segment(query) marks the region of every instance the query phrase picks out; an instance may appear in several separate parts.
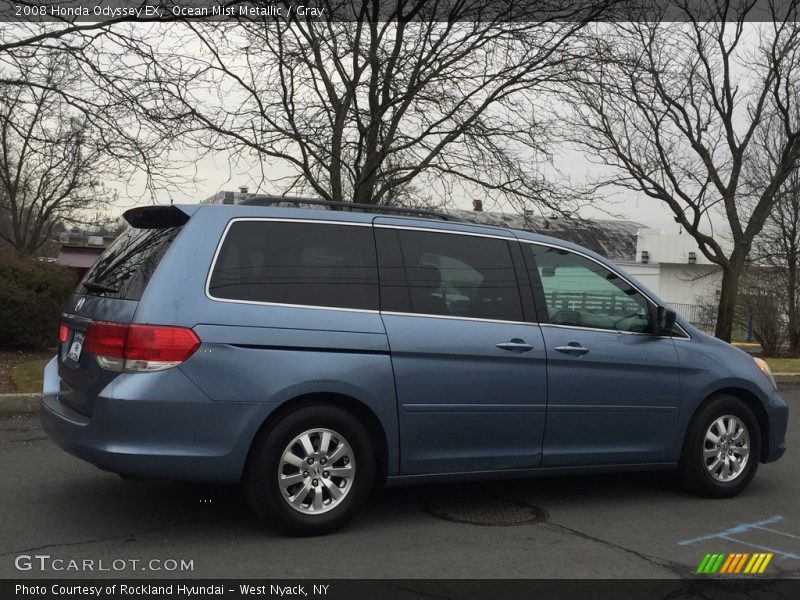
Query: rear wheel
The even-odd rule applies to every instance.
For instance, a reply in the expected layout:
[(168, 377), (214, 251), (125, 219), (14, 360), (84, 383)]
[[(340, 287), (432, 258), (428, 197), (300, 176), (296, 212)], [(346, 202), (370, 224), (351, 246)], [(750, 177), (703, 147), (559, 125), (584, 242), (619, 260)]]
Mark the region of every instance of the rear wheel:
[(719, 498), (734, 497), (745, 489), (755, 475), (758, 466), (761, 448), (760, 430), (754, 414), (744, 401), (733, 396), (723, 395), (714, 398), (701, 409), (690, 425), (685, 439), (679, 466), (679, 475), (684, 485), (691, 491), (702, 496)]
[(255, 512), (270, 525), (283, 532), (295, 535), (322, 535), (340, 528), (353, 518), (366, 502), (375, 479), (375, 461), (369, 435), (361, 423), (350, 413), (330, 405), (319, 405), (301, 408), (285, 416), (257, 439), (247, 467), (245, 486), (249, 503)]

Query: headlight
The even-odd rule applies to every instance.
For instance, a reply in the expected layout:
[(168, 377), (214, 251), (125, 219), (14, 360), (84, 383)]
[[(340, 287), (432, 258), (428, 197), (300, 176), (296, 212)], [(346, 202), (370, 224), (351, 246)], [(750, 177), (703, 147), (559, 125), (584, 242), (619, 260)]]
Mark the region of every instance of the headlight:
[(764, 375), (772, 383), (773, 387), (777, 390), (777, 385), (774, 378), (770, 368), (767, 363), (764, 359), (754, 357), (753, 359), (756, 365), (759, 369)]

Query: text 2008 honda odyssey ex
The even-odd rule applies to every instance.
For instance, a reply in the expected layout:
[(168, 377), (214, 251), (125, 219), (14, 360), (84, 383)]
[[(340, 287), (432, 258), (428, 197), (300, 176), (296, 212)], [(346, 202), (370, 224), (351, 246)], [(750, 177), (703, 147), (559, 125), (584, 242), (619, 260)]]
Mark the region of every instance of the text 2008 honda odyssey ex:
[(374, 485), (555, 474), (675, 468), (692, 491), (709, 497), (731, 497), (747, 487), (760, 462), (776, 461), (783, 453), (788, 410), (765, 363), (697, 330), (667, 309), (655, 296), (607, 260), (581, 247), (532, 233), (405, 214), (248, 205), (191, 205), (136, 208), (124, 213), (130, 226), (98, 260), (67, 305), (60, 330), (59, 354), (46, 366), (42, 416), (44, 429), (61, 447), (101, 468), (128, 475), (243, 483), (252, 508), (273, 526), (292, 534), (324, 534), (344, 524), (362, 507)]

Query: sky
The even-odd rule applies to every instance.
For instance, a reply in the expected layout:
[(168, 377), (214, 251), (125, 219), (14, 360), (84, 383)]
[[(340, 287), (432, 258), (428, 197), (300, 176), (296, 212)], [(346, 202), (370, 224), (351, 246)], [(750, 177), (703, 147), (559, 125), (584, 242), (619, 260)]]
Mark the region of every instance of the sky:
[[(278, 193), (278, 188), (269, 189), (269, 184), (259, 186), (261, 179), (260, 169), (254, 164), (248, 168), (241, 159), (236, 167), (231, 166), (227, 155), (222, 153), (215, 157), (198, 158), (190, 154), (183, 154), (180, 158), (193, 164), (197, 174), (197, 183), (173, 190), (161, 192), (156, 199), (157, 203), (195, 203), (210, 197), (221, 191), (238, 191), (241, 186), (247, 186), (250, 193)], [(592, 204), (584, 207), (579, 216), (592, 219), (623, 219), (637, 222), (649, 228), (656, 228), (668, 233), (677, 233), (679, 228), (671, 211), (662, 203), (631, 190), (614, 191), (608, 200), (598, 196)], [(558, 151), (553, 158), (558, 168), (574, 182), (584, 182), (600, 174), (600, 167), (594, 165), (584, 153), (576, 149)], [(127, 186), (120, 182), (107, 182), (119, 195), (118, 205), (111, 210), (112, 214), (116, 214), (134, 206), (151, 202), (150, 198), (142, 196), (143, 178), (134, 177), (133, 184)], [(457, 208), (472, 209), (472, 196), (454, 199)], [(276, 168), (275, 179), (287, 175), (291, 171)], [(505, 212), (514, 212), (514, 208), (506, 207)]]
[[(268, 193), (278, 191), (257, 187), (261, 177), (258, 168), (254, 166), (250, 171), (242, 166), (232, 172), (226, 157), (220, 156), (215, 159), (205, 158), (194, 161), (199, 181), (193, 186), (186, 186), (180, 189), (160, 192), (157, 203), (194, 203), (208, 198), (221, 191), (237, 191), (242, 186), (247, 186), (249, 192)], [(623, 219), (637, 222), (649, 228), (655, 228), (671, 233), (677, 233), (679, 228), (670, 210), (662, 203), (632, 191), (624, 190), (608, 200), (598, 197), (592, 205), (582, 208), (580, 216), (597, 219)], [(111, 212), (115, 214), (140, 204), (150, 203), (150, 199), (142, 197), (139, 187), (143, 181), (137, 177), (132, 186), (125, 186), (119, 182), (107, 182), (119, 195), (119, 201)], [(577, 180), (583, 180), (597, 173), (597, 168), (581, 152), (575, 151), (559, 160), (559, 167)], [(472, 199), (467, 197), (455, 200), (457, 208), (472, 209)], [(506, 208), (506, 212), (514, 212), (512, 208)], [(185, 159), (192, 159), (190, 155), (184, 155)]]
[[(240, 158), (238, 167), (230, 167), (227, 155), (200, 158), (190, 153), (176, 158), (192, 163), (197, 173), (197, 183), (176, 190), (164, 191), (157, 198), (158, 203), (188, 203), (200, 201), (222, 191), (236, 191), (241, 186), (248, 186), (250, 192), (271, 193), (279, 190), (258, 186), (261, 179), (260, 169), (254, 163), (249, 169)], [(662, 203), (631, 190), (614, 190), (613, 198), (609, 199), (598, 197), (581, 211), (580, 216), (599, 219), (618, 218), (634, 221), (648, 227), (659, 229), (669, 233), (677, 233), (679, 228), (671, 211)], [(554, 161), (559, 171), (568, 177), (573, 184), (587, 182), (603, 174), (603, 167), (593, 164), (589, 158), (578, 149), (561, 147), (554, 155)], [(143, 178), (134, 177), (132, 185), (111, 181), (107, 183), (119, 193), (119, 204), (110, 211), (116, 213), (141, 203), (150, 203), (150, 198), (142, 196)], [(745, 43), (754, 43), (757, 33), (753, 24), (746, 24)], [(468, 209), (472, 208), (472, 196), (454, 200), (459, 208)], [(714, 229), (718, 231), (723, 228), (724, 220), (721, 215), (714, 217)], [(276, 169), (275, 179), (289, 174), (288, 170)]]
[[(631, 190), (609, 190), (608, 198), (598, 196), (591, 205), (582, 209), (580, 215), (585, 218), (604, 219), (621, 219), (637, 222), (649, 228), (660, 229), (666, 233), (677, 233), (680, 227), (675, 221), (672, 211), (663, 203)], [(558, 154), (554, 160), (560, 170), (578, 182), (592, 181), (605, 171), (593, 163), (585, 153), (575, 148)]]

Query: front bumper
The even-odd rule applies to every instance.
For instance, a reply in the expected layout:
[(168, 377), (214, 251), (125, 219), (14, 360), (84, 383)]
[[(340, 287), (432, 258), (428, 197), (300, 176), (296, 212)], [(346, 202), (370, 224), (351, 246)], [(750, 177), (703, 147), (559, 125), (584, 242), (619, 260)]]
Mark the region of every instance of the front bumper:
[(59, 397), (58, 359), (54, 358), (46, 367), (40, 418), (44, 431), (64, 450), (105, 470), (134, 476), (168, 478), (213, 482), (239, 482), (251, 442), (272, 407), (264, 402), (213, 402), (177, 368), (155, 373), (122, 374), (97, 397), (91, 417), (80, 414), (64, 404)]
[(788, 406), (778, 392), (774, 391), (765, 407), (767, 415), (768, 422), (766, 439), (764, 441), (764, 449), (762, 462), (773, 462), (782, 457), (786, 450), (785, 437), (788, 421)]

